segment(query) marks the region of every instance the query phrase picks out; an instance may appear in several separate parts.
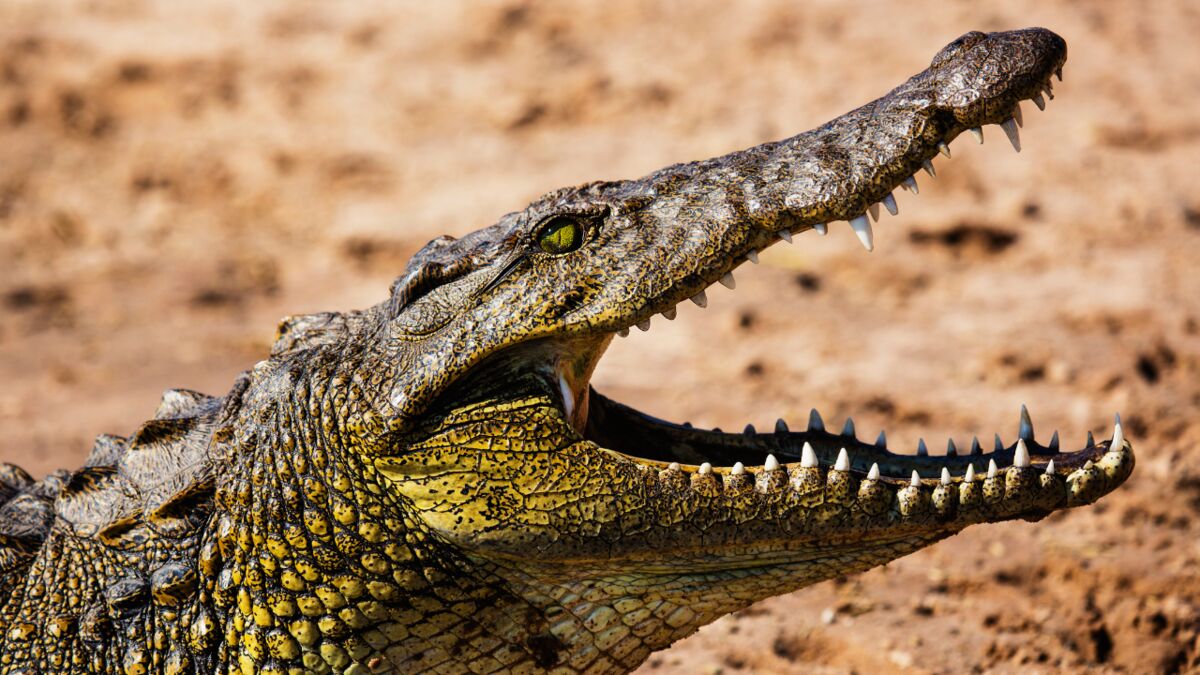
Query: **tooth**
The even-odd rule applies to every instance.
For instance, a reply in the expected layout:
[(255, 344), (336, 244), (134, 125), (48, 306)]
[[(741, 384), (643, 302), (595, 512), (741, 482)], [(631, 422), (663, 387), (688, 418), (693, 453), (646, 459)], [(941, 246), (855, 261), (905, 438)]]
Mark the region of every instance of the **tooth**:
[(627, 328), (623, 328), (618, 331), (618, 335), (623, 338), (628, 337), (629, 333), (629, 329)]
[(1045, 100), (1040, 92), (1035, 94), (1032, 100), (1039, 109), (1040, 110), (1045, 111)]
[(969, 130), (976, 138), (979, 144), (983, 144), (984, 140), (982, 128), (978, 127), (974, 127), (969, 129)]
[(848, 417), (845, 422), (842, 430), (840, 435), (848, 437), (855, 438), (855, 426), (852, 418)]
[(1062, 66), (1061, 65), (1056, 68), (1055, 73), (1055, 74), (1060, 82), (1063, 80), (1062, 70)]
[(938, 149), (941, 154), (948, 158), (951, 158), (951, 153), (949, 145), (943, 141), (939, 141), (938, 145)]
[(778, 418), (775, 424), (775, 433), (779, 434), (782, 433), (787, 433), (789, 430), (788, 426), (786, 422), (783, 418)]
[(871, 480), (873, 481), (879, 479), (879, 468), (877, 463), (873, 463), (867, 475), (867, 480)]
[(722, 285), (732, 290), (736, 288), (736, 282), (731, 271), (725, 273), (719, 280)]
[(910, 485), (915, 488), (919, 488), (921, 479), (920, 478), (918, 471), (914, 469), (911, 476)]
[(1110, 452), (1114, 450), (1119, 451), (1123, 450), (1124, 442), (1123, 433), (1123, 429), (1119, 414), (1116, 417), (1112, 439), (1109, 448)]
[(995, 478), (998, 471), (997, 465), (994, 459), (990, 459), (988, 468), (987, 477), (989, 479)]
[(681, 468), (679, 463), (677, 462), (671, 462), (668, 467), (668, 470), (675, 471), (679, 471)]
[(1055, 475), (1055, 467), (1054, 460), (1052, 459), (1048, 461), (1048, 462), (1045, 468), (1045, 475)]
[(1094, 468), (1094, 464), (1091, 460), (1087, 460), (1084, 464), (1082, 468), (1084, 470), (1090, 470)]
[(808, 427), (808, 431), (824, 431), (825, 427), (820, 415), (814, 407), (810, 412)]
[(746, 256), (748, 260), (754, 264), (758, 264), (759, 262), (757, 250), (751, 249)]
[(1019, 438), (1027, 440), (1034, 440), (1034, 433), (1031, 419), (1026, 406), (1022, 403), (1019, 424)]
[(698, 473), (702, 475), (706, 475), (711, 473), (712, 469), (712, 465), (708, 462), (704, 462), (699, 466)]
[(1024, 439), (1018, 439), (1013, 461), (1013, 467), (1025, 468), (1030, 466), (1030, 457)]
[(1023, 118), (1021, 108), (1019, 102), (1014, 105), (1013, 116), (1018, 126), (1023, 127)]
[(666, 319), (670, 320), (674, 320), (677, 315), (677, 307), (670, 307), (661, 313)]
[(936, 177), (936, 172), (934, 167), (929, 159), (925, 159), (922, 164), (922, 168), (932, 177)]
[(773, 471), (779, 468), (779, 463), (776, 457), (772, 454), (768, 454), (768, 455), (763, 466), (764, 471), (769, 472)]
[(971, 449), (970, 453), (973, 455), (978, 455), (982, 454), (981, 446), (977, 437), (973, 437)]
[(1018, 128), (1013, 118), (1011, 118), (1001, 123), (1000, 125), (1017, 153), (1021, 151), (1021, 149)]
[(917, 456), (928, 456), (928, 450), (925, 442), (923, 438), (919, 440), (917, 451)]
[(1087, 434), (1087, 442), (1085, 447), (1094, 447), (1095, 443), (1093, 434), (1090, 430)]
[(730, 473), (732, 475), (741, 475), (745, 473), (745, 468), (742, 462), (736, 462), (732, 467)]
[(879, 221), (879, 203), (877, 202), (868, 207), (868, 211), (871, 217), (875, 221)]
[(1004, 446), (998, 434), (995, 434), (994, 445), (994, 451), (998, 452), (1004, 450)]
[(1048, 81), (1043, 85), (1043, 90), (1045, 94), (1050, 100), (1054, 100), (1054, 95), (1051, 83)]
[(951, 484), (951, 476), (949, 471), (947, 467), (942, 467), (940, 481), (942, 486), (947, 486)]
[(873, 235), (871, 226), (869, 221), (865, 214), (854, 218), (850, 221), (850, 225), (865, 249), (869, 252), (873, 250)]
[(649, 330), (650, 326), (650, 317), (637, 323), (636, 325), (638, 329), (644, 332)]
[(898, 215), (898, 208), (895, 200), (893, 194), (889, 192), (883, 199), (882, 202), (890, 214), (894, 216)]
[(702, 308), (707, 307), (707, 301), (706, 292), (702, 290), (690, 298), (693, 303)]
[(957, 456), (958, 453), (956, 445), (953, 439), (948, 439), (947, 444), (946, 456)]
[(968, 464), (964, 477), (964, 482), (969, 483), (973, 482), (975, 478), (975, 472), (973, 464)]
[(835, 470), (845, 472), (850, 470), (850, 462), (847, 450), (843, 446), (840, 450), (836, 460), (834, 468)]
[(902, 186), (909, 190), (915, 194), (919, 194), (919, 188), (914, 176), (910, 176), (902, 182)]
[(881, 449), (886, 449), (887, 447), (886, 434), (882, 429), (875, 442), (875, 446)]
[(1058, 431), (1056, 430), (1053, 434), (1048, 446), (1048, 449), (1052, 452), (1058, 453), (1060, 444)]
[(803, 468), (816, 468), (819, 464), (815, 452), (810, 443), (805, 442), (802, 448), (802, 454), (800, 466)]
[(792, 243), (792, 236), (790, 231), (786, 229), (778, 231), (778, 236), (784, 240), (788, 243)]
[(817, 231), (817, 233), (823, 237), (829, 233), (829, 225), (825, 223), (818, 223), (815, 225), (813, 225), (813, 229)]
[(756, 435), (756, 430), (753, 424), (747, 424), (744, 429), (743, 434), (747, 436), (752, 436)]

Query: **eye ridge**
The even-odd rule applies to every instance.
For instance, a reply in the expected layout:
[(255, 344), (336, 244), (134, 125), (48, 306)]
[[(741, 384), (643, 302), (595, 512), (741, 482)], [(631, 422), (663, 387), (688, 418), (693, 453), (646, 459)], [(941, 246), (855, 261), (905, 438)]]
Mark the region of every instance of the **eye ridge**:
[(561, 255), (572, 252), (580, 248), (584, 242), (586, 233), (584, 221), (567, 215), (555, 215), (546, 220), (544, 224), (539, 228), (536, 239), (541, 250), (552, 255)]

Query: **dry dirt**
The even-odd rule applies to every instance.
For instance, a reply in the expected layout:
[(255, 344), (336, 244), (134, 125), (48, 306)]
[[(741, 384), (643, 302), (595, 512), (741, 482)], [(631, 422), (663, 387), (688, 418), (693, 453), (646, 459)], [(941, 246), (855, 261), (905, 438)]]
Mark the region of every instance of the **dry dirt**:
[(1042, 521), (981, 527), (873, 572), (763, 602), (652, 657), (642, 673), (1180, 672), (1200, 664), (1200, 377), (1200, 40), (1200, 6), (1193, 2), (815, 2), (364, 3), (3, 0), (0, 11), (0, 457), (38, 473), (79, 463), (96, 432), (129, 433), (154, 409), (160, 390), (174, 385), (223, 394), (235, 375), (265, 355), (277, 319), (287, 314), (364, 306), (380, 300), (410, 254), (434, 235), (474, 230), (552, 188), (591, 179), (633, 177), (670, 163), (710, 156), (805, 130), (881, 94), (922, 68), (940, 46), (964, 32), (1043, 25), (1063, 34), (1071, 48), (1064, 80), (1045, 114), (1025, 105), (1024, 153), (1015, 154), (993, 126), (983, 147), (961, 138), (917, 197), (899, 193), (901, 215), (877, 226), (876, 252), (865, 254), (844, 225), (769, 251), (732, 293), (713, 291), (709, 310), (683, 309), (678, 320), (614, 345), (595, 378), (599, 390), (668, 418), (712, 426), (770, 425), (779, 414), (799, 422), (816, 405), (832, 424), (853, 413), (862, 434), (886, 427), (895, 446), (1015, 434), (1019, 404), (1029, 403), (1042, 436), (1059, 426), (1066, 446), (1079, 445), (1089, 429), (1107, 437), (1112, 411), (1123, 411), (1140, 463), (1127, 486), (1098, 505)]

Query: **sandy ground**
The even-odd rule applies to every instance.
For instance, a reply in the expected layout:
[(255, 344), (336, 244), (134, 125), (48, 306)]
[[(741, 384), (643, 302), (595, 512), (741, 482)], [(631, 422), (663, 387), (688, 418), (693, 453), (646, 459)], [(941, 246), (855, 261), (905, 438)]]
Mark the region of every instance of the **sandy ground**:
[(876, 227), (876, 252), (865, 254), (845, 226), (763, 254), (763, 265), (740, 276), (737, 292), (713, 291), (709, 310), (682, 309), (679, 320), (614, 345), (595, 378), (600, 391), (662, 416), (712, 426), (770, 425), (779, 414), (799, 422), (816, 405), (833, 424), (852, 413), (864, 435), (885, 427), (897, 447), (1015, 434), (1019, 404), (1028, 402), (1042, 436), (1059, 427), (1069, 448), (1092, 430), (1107, 438), (1112, 411), (1123, 411), (1140, 460), (1128, 486), (1097, 506), (1044, 520), (978, 528), (874, 572), (780, 597), (718, 622), (648, 661), (643, 673), (954, 672), (1176, 672), (1200, 668), (1200, 270), (1200, 122), (1200, 6), (1193, 2), (1032, 2), (820, 2), (364, 3), (2, 0), (0, 6), (0, 457), (38, 473), (78, 463), (98, 432), (128, 433), (154, 409), (160, 390), (178, 385), (220, 395), (236, 374), (265, 355), (277, 319), (287, 314), (373, 305), (413, 251), (434, 235), (474, 230), (550, 189), (591, 179), (626, 177), (796, 133), (877, 96), (924, 67), (938, 48), (963, 32), (1043, 25), (1061, 33), (1071, 46), (1065, 79), (1045, 114), (1025, 105), (1024, 153), (1015, 154), (993, 126), (983, 147), (961, 138), (917, 197), (899, 193), (901, 215)]

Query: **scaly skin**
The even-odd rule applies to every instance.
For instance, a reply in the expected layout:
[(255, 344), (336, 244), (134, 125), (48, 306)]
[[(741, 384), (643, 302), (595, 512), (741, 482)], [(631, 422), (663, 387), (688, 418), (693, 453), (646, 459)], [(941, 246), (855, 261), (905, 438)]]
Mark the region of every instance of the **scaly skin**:
[(594, 183), (557, 191), (463, 239), (438, 238), (414, 257), (386, 303), (361, 311), (285, 319), (270, 357), (245, 374), (222, 400), (170, 390), (156, 415), (129, 440), (102, 436), (84, 468), (34, 482), (16, 467), (0, 466), (0, 668), (6, 672), (624, 672), (708, 622), (763, 598), (882, 564), (980, 522), (1041, 518), (1054, 510), (1090, 503), (1125, 481), (1134, 459), (1117, 426), (1113, 439), (1070, 454), (1036, 444), (1025, 416), (1019, 443), (986, 455), (904, 456), (854, 439), (853, 427), (829, 434), (815, 414), (806, 431), (732, 435), (653, 420), (590, 391), (588, 378), (611, 338), (690, 298), (703, 305), (703, 289), (776, 240), (847, 219), (870, 248), (869, 211), (963, 130), (1009, 120), (1020, 100), (1040, 97), (1066, 58), (1064, 41), (1045, 29), (992, 34), (968, 33), (941, 51), (928, 69), (879, 99), (800, 136), (701, 162), (669, 167), (638, 180)]

